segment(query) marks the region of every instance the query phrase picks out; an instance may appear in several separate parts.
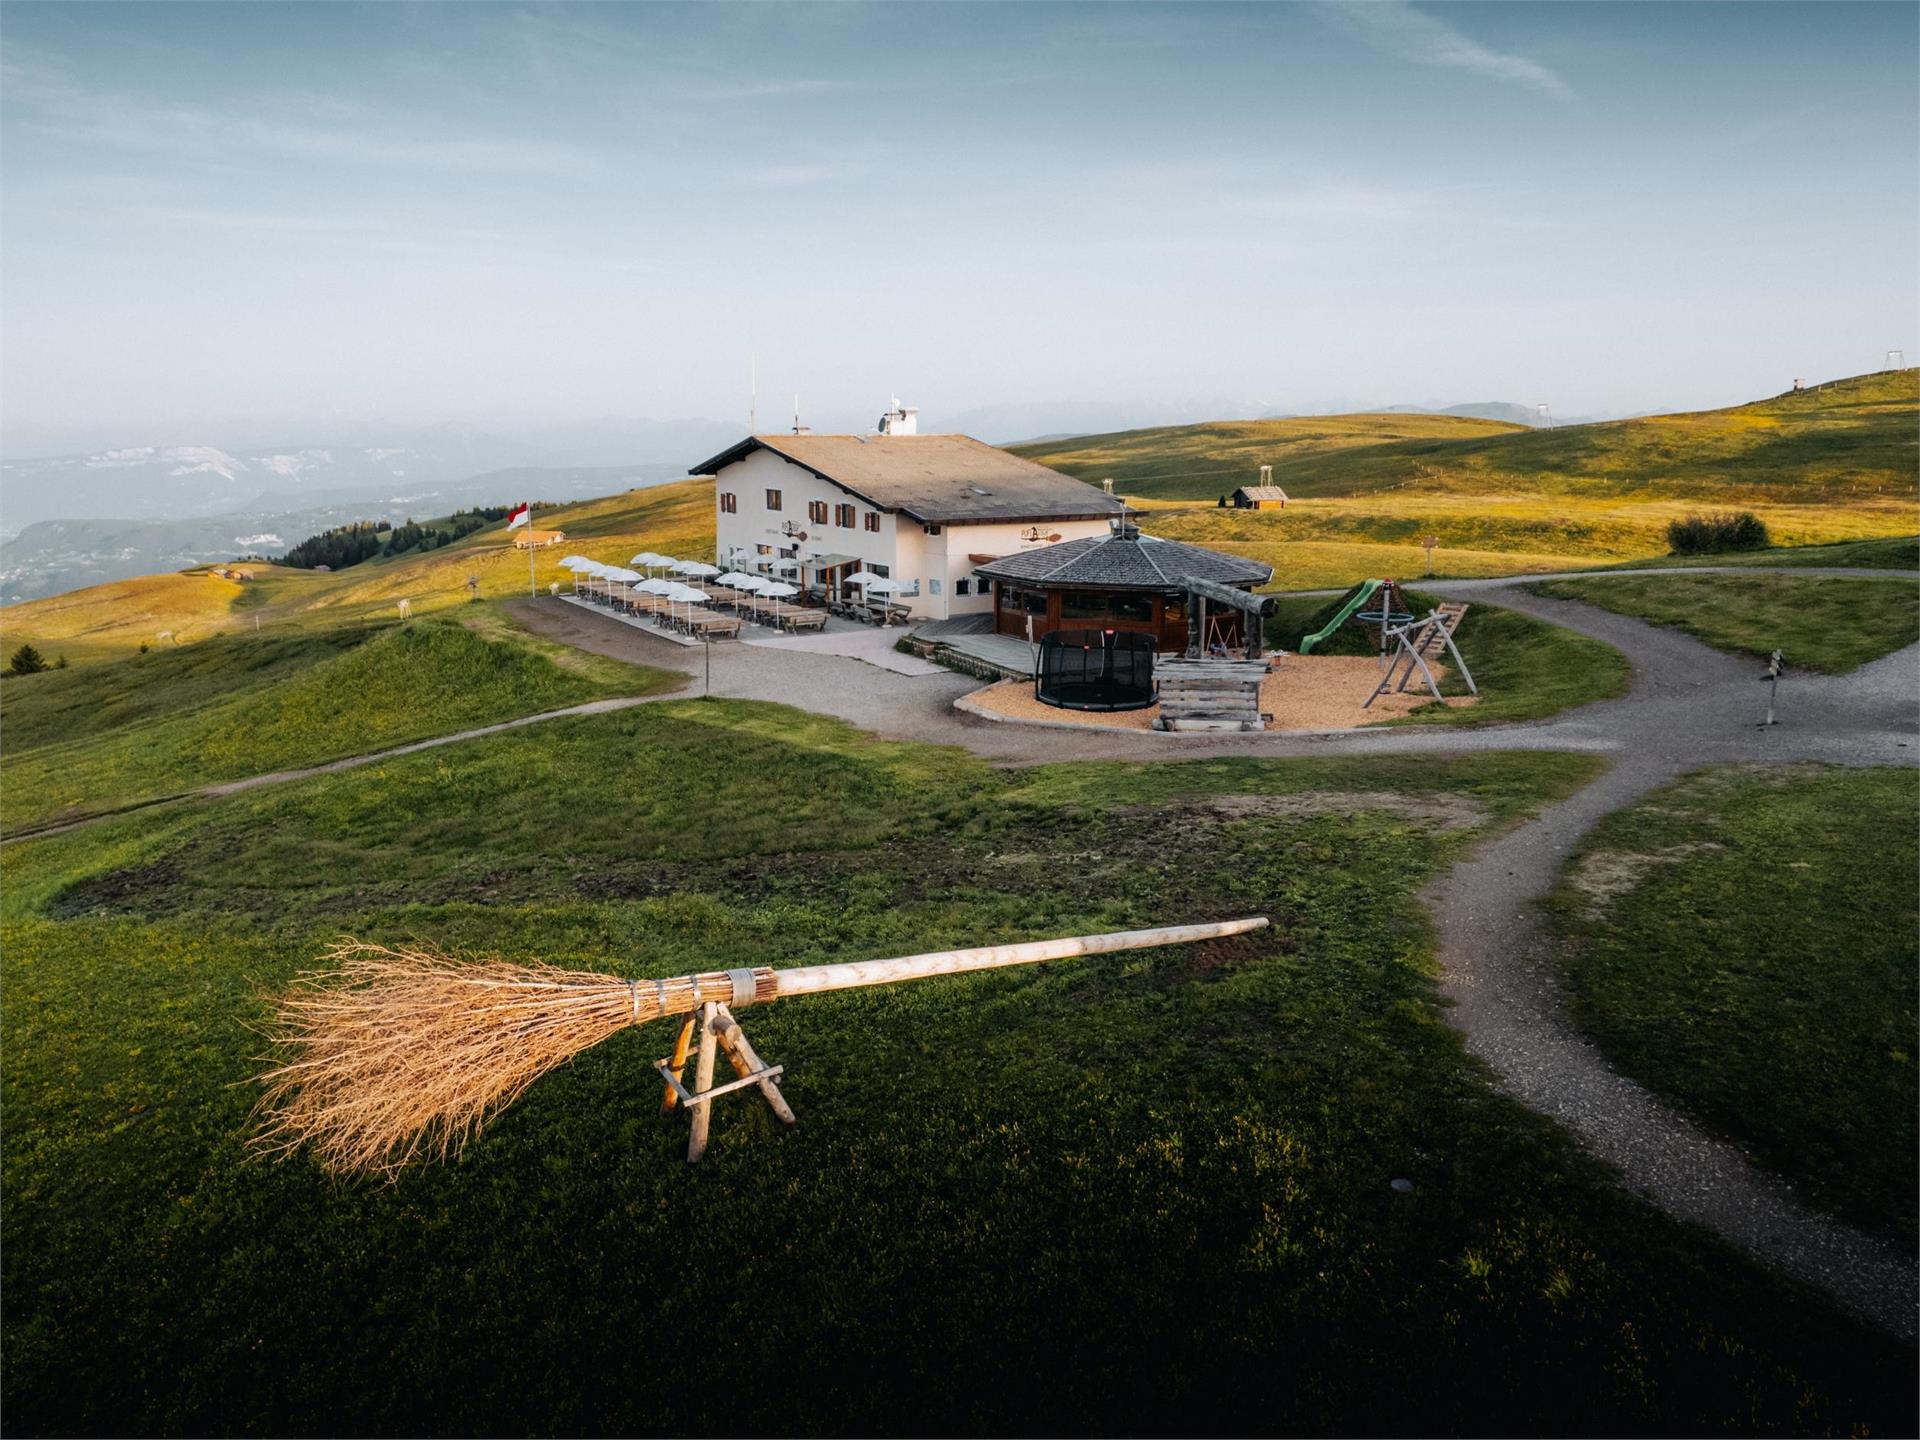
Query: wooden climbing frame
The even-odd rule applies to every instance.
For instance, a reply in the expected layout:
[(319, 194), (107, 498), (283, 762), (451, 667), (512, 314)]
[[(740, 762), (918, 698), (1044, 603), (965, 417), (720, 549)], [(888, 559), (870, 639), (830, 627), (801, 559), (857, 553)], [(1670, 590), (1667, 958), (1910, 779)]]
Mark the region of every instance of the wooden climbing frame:
[(1363, 705), (1364, 710), (1389, 689), (1404, 692), (1417, 667), (1436, 702), (1443, 698), (1437, 680), (1427, 662), (1444, 651), (1450, 655), (1470, 694), (1478, 696), (1477, 687), (1453, 637), (1468, 607), (1460, 604), (1441, 605), (1422, 619), (1386, 628), (1382, 645), (1390, 656), (1379, 683)]

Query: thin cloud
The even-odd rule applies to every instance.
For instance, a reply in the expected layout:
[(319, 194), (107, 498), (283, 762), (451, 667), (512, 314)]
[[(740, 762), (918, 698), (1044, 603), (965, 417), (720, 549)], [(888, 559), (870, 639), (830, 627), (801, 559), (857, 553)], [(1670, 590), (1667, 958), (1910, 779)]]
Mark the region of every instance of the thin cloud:
[(750, 185), (767, 188), (784, 189), (799, 188), (859, 178), (871, 172), (872, 166), (865, 161), (829, 161), (817, 163), (795, 163), (750, 167), (738, 172), (740, 180)]
[(1463, 34), (1452, 25), (1401, 0), (1329, 0), (1321, 8), (1339, 27), (1384, 51), (1412, 63), (1463, 70), (1494, 80), (1518, 84), (1566, 102), (1576, 98), (1573, 90), (1556, 72), (1526, 57), (1495, 50)]
[[(75, 143), (125, 152), (159, 152), (218, 165), (255, 160), (331, 161), (364, 167), (490, 176), (590, 178), (604, 169), (600, 155), (578, 146), (517, 138), (451, 133), (447, 122), (404, 112), (352, 106), (324, 97), (278, 97), (216, 110), (186, 102), (156, 102), (76, 85), (57, 72), (10, 64), (3, 68), (8, 98), (21, 129)], [(265, 117), (269, 109), (280, 114), (306, 112), (306, 121)]]

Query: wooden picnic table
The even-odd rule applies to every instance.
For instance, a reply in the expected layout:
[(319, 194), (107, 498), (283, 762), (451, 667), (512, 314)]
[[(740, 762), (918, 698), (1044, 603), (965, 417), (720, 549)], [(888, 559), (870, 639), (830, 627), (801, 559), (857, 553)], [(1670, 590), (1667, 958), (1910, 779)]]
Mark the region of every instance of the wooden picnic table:
[(735, 637), (740, 635), (744, 623), (736, 616), (726, 616), (714, 614), (694, 615), (688, 623), (691, 632), (704, 637), (726, 636)]

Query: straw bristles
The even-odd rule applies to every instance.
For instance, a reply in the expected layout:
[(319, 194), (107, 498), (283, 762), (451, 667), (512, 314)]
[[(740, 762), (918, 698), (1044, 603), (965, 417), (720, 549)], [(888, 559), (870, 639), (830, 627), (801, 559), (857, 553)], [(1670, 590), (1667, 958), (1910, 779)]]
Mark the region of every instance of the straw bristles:
[(325, 956), (335, 969), (302, 976), (282, 999), (271, 1037), (284, 1060), (264, 1075), (257, 1146), (280, 1152), (308, 1143), (328, 1171), (392, 1173), (422, 1151), (443, 1158), (462, 1149), (490, 1116), (520, 1096), (538, 1077), (632, 1024), (692, 1008), (701, 997), (691, 980), (631, 983), (616, 976), (497, 961), (473, 964), (425, 949), (396, 949), (346, 940)]

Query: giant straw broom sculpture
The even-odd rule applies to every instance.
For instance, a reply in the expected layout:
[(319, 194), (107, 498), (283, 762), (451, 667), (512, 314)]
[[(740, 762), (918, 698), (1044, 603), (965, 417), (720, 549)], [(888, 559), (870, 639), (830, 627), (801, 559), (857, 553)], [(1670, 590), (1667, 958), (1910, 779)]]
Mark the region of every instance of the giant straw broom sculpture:
[(689, 1030), (685, 1030), (667, 1084), (690, 1101), (696, 1129), (690, 1160), (704, 1148), (716, 1033), (744, 1078), (728, 1090), (756, 1082), (784, 1119), (791, 1117), (772, 1082), (780, 1068), (761, 1066), (735, 1025), (730, 1010), (787, 997), (981, 969), (1207, 940), (1262, 928), (1269, 922), (1255, 918), (1112, 933), (791, 969), (735, 969), (653, 980), (506, 962), (467, 962), (429, 950), (343, 941), (326, 953), (331, 969), (302, 976), (283, 997), (271, 1035), (284, 1061), (262, 1075), (261, 1127), (254, 1143), (282, 1153), (307, 1144), (329, 1171), (392, 1173), (420, 1154), (441, 1158), (458, 1153), (490, 1116), (520, 1096), (537, 1078), (622, 1030), (667, 1016), (700, 1014), (705, 1021), (697, 1091), (689, 1093), (677, 1081)]

